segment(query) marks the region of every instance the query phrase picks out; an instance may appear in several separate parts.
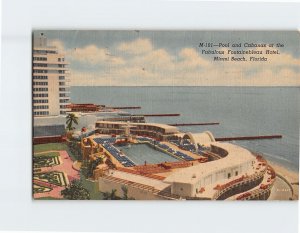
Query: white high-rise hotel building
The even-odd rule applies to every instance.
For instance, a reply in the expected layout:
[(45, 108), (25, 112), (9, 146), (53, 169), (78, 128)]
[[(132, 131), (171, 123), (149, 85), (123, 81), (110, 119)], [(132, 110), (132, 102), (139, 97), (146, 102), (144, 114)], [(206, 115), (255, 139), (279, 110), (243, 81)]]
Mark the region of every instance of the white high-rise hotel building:
[(47, 39), (43, 33), (38, 35), (34, 35), (33, 42), (33, 78), (33, 116), (49, 116), (64, 115), (68, 111), (67, 106), (70, 101), (69, 75), (68, 64), (65, 60), (65, 55), (59, 52), (63, 51), (58, 51), (56, 47), (47, 45)]

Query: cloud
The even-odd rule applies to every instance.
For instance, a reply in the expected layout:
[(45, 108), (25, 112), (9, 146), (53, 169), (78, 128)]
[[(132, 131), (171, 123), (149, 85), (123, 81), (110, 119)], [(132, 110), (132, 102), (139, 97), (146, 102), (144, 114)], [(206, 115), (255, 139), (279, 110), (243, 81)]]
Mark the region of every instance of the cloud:
[(49, 44), (52, 46), (55, 46), (58, 50), (59, 51), (62, 53), (65, 53), (64, 43), (60, 40), (56, 39), (57, 40), (51, 40)]
[[(92, 44), (71, 50), (66, 50), (67, 56), (71, 65), (71, 85), (134, 86), (145, 86), (149, 85), (154, 86), (211, 86), (300, 86), (300, 58), (295, 58), (290, 54), (279, 50), (280, 54), (276, 55), (265, 54), (266, 49), (258, 49), (263, 51), (263, 56), (267, 58), (267, 62), (213, 62), (213, 56), (203, 55), (197, 49), (191, 48), (182, 48), (177, 52), (173, 52), (169, 51), (164, 48), (156, 48), (152, 43), (150, 39), (145, 38), (141, 38), (132, 41), (120, 43), (110, 48), (102, 48)], [(51, 42), (60, 50), (65, 50), (63, 42), (56, 40)], [(243, 56), (249, 61), (252, 55), (236, 55), (237, 58)], [(89, 67), (84, 69), (81, 67)]]
[(130, 42), (126, 42), (122, 43), (117, 46), (117, 50), (121, 51), (121, 52), (130, 54), (135, 55), (146, 53), (151, 51), (153, 48), (151, 41), (149, 39), (141, 38)]
[(95, 45), (89, 45), (83, 48), (76, 48), (68, 53), (69, 56), (71, 60), (74, 60), (79, 61), (84, 63), (88, 63), (94, 65), (104, 63), (108, 63), (116, 65), (117, 64), (124, 64), (124, 60), (120, 57), (113, 55), (108, 49), (104, 48), (99, 48)]
[(82, 62), (80, 63), (86, 64), (97, 65), (101, 64), (106, 65), (117, 65), (124, 64), (125, 62), (122, 57), (114, 55), (109, 49), (105, 48), (100, 48), (93, 44), (88, 45), (82, 48), (67, 49), (66, 50), (63, 42), (59, 40), (51, 40), (50, 44), (57, 47), (58, 51), (62, 51), (66, 53), (66, 55), (70, 62), (75, 61)]
[(199, 54), (195, 49), (191, 48), (185, 48), (180, 51), (179, 56), (184, 59), (182, 64), (181, 65), (185, 67), (196, 67), (207, 66), (211, 65), (211, 63), (199, 55)]

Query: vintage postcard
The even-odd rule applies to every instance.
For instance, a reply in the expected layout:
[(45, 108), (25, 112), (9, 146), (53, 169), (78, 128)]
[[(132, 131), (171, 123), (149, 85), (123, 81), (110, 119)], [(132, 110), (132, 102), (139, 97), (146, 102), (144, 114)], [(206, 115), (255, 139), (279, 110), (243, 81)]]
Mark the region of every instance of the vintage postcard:
[(68, 200), (298, 200), (299, 186), (299, 176), (300, 54), (300, 35), (298, 31), (207, 31), (81, 30), (35, 30), (32, 34), (32, 100), (33, 134), (33, 175), (32, 180), (33, 198), (37, 200), (63, 199)]

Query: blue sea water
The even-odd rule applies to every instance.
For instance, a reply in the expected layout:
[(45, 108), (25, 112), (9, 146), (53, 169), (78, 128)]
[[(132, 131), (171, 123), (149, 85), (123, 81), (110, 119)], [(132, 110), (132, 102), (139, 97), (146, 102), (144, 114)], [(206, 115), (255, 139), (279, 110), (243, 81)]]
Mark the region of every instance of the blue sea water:
[(300, 105), (300, 87), (99, 87), (71, 87), (71, 101), (75, 103), (91, 103), (104, 104), (108, 106), (142, 106), (141, 110), (128, 110), (129, 112), (141, 114), (154, 113), (180, 113), (180, 117), (151, 117), (147, 118), (147, 122), (172, 123), (219, 122), (221, 125), (207, 126), (201, 126), (179, 127), (181, 131), (190, 132), (201, 132), (207, 130), (211, 131), (215, 137), (265, 135), (279, 134), (284, 135), (282, 139), (259, 140), (247, 141), (240, 141), (232, 142), (254, 151), (262, 153), (268, 159), (286, 166), (293, 170), (299, 171), (299, 127)]

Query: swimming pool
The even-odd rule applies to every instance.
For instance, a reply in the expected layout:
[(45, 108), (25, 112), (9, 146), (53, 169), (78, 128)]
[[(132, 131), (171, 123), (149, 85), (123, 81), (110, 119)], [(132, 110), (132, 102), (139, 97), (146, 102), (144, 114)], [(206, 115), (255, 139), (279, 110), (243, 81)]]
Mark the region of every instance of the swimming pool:
[(128, 146), (118, 146), (117, 148), (120, 150), (130, 159), (136, 164), (140, 165), (145, 163), (145, 161), (149, 164), (155, 164), (165, 162), (172, 162), (177, 161), (179, 160), (167, 154), (153, 148), (146, 144), (131, 144)]

